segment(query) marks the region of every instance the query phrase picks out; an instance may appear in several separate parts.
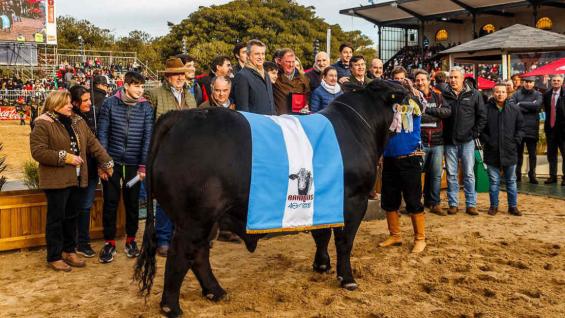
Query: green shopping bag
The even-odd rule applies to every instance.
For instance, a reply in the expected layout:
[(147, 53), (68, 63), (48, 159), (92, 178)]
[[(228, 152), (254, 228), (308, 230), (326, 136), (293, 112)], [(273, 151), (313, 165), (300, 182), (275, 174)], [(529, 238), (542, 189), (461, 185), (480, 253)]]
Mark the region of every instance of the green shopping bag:
[(476, 192), (481, 193), (485, 193), (489, 191), (489, 179), (487, 171), (486, 165), (483, 160), (482, 146), (477, 138), (475, 141), (476, 148), (474, 153), (475, 157), (474, 169), (475, 179), (475, 188)]

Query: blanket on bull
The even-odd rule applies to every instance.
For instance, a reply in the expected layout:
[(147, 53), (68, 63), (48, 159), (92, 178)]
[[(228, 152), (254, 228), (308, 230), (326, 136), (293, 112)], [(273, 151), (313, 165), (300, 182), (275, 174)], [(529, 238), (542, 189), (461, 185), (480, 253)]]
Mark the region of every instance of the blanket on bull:
[(343, 226), (344, 220), (343, 202), (344, 198), (344, 180), (343, 164), (340, 148), (332, 125), (327, 118), (322, 115), (294, 116), (290, 115), (276, 116), (257, 115), (252, 113), (240, 112), (248, 121), (251, 129), (252, 143), (252, 164), (247, 226), (247, 232), (251, 234), (307, 230)]

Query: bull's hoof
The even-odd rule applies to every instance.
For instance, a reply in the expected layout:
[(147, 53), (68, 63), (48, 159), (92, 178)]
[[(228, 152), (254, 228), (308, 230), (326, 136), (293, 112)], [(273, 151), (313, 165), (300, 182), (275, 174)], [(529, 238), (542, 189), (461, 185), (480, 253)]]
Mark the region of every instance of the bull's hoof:
[(179, 308), (175, 310), (170, 307), (167, 305), (161, 305), (161, 310), (164, 315), (168, 318), (174, 318), (179, 317), (183, 315), (183, 313), (182, 309)]
[(314, 262), (313, 266), (313, 270), (316, 272), (321, 273), (329, 273), (331, 269), (331, 266), (326, 264), (315, 264)]
[(345, 289), (351, 291), (355, 290), (358, 288), (358, 284), (354, 281), (346, 281), (340, 276), (337, 277), (338, 282), (340, 282), (340, 286)]
[(211, 291), (203, 291), (203, 296), (212, 301), (217, 302), (227, 298), (227, 293), (221, 288), (217, 289), (219, 290)]

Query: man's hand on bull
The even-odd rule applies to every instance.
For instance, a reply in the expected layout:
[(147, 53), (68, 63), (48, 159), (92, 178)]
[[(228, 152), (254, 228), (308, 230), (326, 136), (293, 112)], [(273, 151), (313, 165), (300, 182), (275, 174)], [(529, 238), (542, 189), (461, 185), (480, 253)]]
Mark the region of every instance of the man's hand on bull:
[(137, 174), (139, 177), (141, 182), (142, 181), (145, 179), (146, 175), (145, 165), (140, 165), (138, 168)]

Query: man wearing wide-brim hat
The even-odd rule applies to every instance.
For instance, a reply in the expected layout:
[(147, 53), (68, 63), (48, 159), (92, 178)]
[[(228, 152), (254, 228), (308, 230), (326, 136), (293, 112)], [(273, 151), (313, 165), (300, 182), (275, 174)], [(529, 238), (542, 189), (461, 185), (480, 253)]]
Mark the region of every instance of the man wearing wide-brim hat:
[[(145, 96), (155, 108), (155, 121), (162, 115), (170, 111), (175, 110), (191, 109), (197, 107), (195, 97), (188, 91), (186, 74), (189, 70), (178, 57), (171, 57), (166, 60), (165, 70), (163, 72), (165, 78), (161, 86), (152, 89), (146, 92)], [(158, 248), (157, 252), (161, 256), (166, 256), (171, 239), (173, 230), (173, 225), (158, 203), (156, 209), (156, 232)]]
[(515, 104), (521, 111), (524, 121), (523, 130), (525, 134), (520, 145), (518, 147), (518, 158), (516, 170), (516, 177), (518, 182), (521, 182), (524, 147), (527, 146), (529, 157), (529, 165), (528, 178), (530, 183), (534, 184), (538, 184), (536, 176), (537, 152), (537, 145), (539, 133), (539, 116), (543, 103), (543, 98), (541, 93), (535, 90), (534, 86), (536, 78), (533, 76), (529, 77), (521, 77), (522, 84), (509, 99), (509, 103)]
[(190, 70), (184, 66), (180, 58), (171, 57), (166, 60), (165, 70), (162, 72), (165, 78), (161, 86), (147, 91), (146, 93), (146, 97), (151, 103), (155, 109), (156, 119), (168, 111), (185, 109), (196, 108), (196, 102), (194, 97), (188, 91), (186, 85), (187, 80), (185, 73)]

